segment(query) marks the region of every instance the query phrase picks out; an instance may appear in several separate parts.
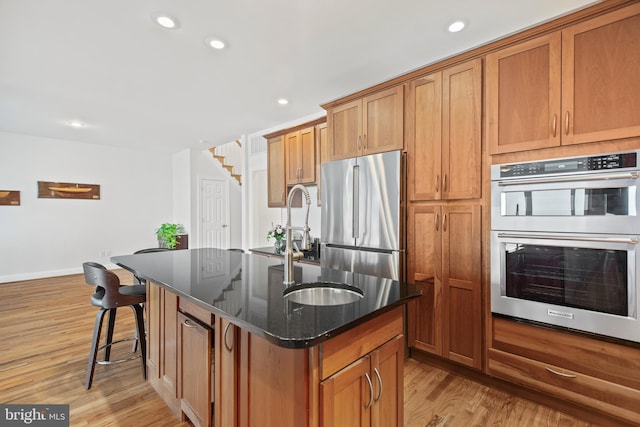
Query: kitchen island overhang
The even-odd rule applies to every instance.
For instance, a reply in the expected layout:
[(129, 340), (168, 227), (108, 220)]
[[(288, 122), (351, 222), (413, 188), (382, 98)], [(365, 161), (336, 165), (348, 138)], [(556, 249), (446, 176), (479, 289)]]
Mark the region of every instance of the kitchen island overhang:
[(307, 348), (321, 343), (372, 319), (419, 296), (421, 292), (417, 286), (408, 283), (350, 272), (334, 270), (313, 265), (300, 263), (295, 264), (294, 276), (296, 283), (325, 282), (343, 283), (362, 290), (363, 298), (353, 303), (329, 306), (308, 305), (287, 301), (284, 297), (282, 260), (214, 248), (193, 249), (111, 257), (112, 262), (140, 277), (162, 286), (237, 326), (263, 338), (276, 345), (287, 348)]

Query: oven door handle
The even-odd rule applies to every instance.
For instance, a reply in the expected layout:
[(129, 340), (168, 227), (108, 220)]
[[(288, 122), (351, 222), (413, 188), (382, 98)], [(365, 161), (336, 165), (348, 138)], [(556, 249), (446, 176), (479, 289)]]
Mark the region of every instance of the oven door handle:
[(544, 235), (530, 234), (506, 233), (498, 233), (497, 238), (524, 238), (529, 239), (552, 240), (568, 240), (573, 241), (596, 242), (616, 243), (633, 244), (638, 244), (638, 238), (631, 238), (599, 237), (577, 237)]
[(508, 186), (528, 184), (559, 183), (569, 182), (590, 181), (621, 179), (637, 179), (639, 175), (638, 172), (632, 172), (623, 173), (603, 174), (562, 176), (535, 178), (527, 178), (504, 181), (498, 181), (498, 186)]

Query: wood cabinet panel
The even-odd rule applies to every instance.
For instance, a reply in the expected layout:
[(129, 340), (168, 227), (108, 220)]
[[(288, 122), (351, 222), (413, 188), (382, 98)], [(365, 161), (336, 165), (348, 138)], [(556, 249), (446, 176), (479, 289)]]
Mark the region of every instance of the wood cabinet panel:
[(560, 145), (561, 123), (560, 110), (561, 112), (559, 84), (561, 75), (560, 54), (561, 44), (560, 33), (556, 32), (497, 52), (486, 56), (486, 86), (487, 100), (486, 104), (487, 132), (490, 152), (494, 154)]
[(178, 312), (178, 364), (180, 368), (179, 379), (179, 395), (181, 399), (181, 409), (195, 426), (210, 426), (212, 418), (211, 411), (212, 394), (211, 389), (211, 365), (212, 331), (186, 315)]
[(401, 85), (396, 87), (373, 94), (363, 99), (363, 119), (361, 141), (362, 147), (361, 154), (365, 155), (403, 149), (404, 143), (403, 135), (404, 111), (404, 87)]
[(638, 43), (640, 35), (640, 4), (634, 5), (576, 24), (550, 34), (489, 54), (486, 59), (487, 69), (486, 89), (487, 99), (487, 132), (491, 154), (495, 154), (635, 137), (640, 136), (640, 83), (636, 71), (640, 65), (640, 49)]
[(356, 157), (359, 152), (359, 145), (362, 132), (362, 100), (358, 99), (335, 107), (328, 111), (327, 118), (328, 130), (328, 161)]
[(371, 426), (370, 408), (366, 407), (373, 399), (373, 393), (370, 375), (370, 358), (366, 356), (358, 360), (320, 384), (321, 427), (347, 426), (356, 427)]
[(400, 149), (404, 148), (404, 87), (400, 85), (332, 108), (328, 112), (327, 118), (328, 130), (328, 161), (350, 158)]
[(571, 144), (640, 136), (640, 80), (637, 75), (640, 68), (640, 5), (636, 5), (570, 27), (562, 31), (562, 99), (565, 116), (563, 144)]
[(481, 208), (479, 204), (460, 204), (430, 205), (410, 204), (408, 210), (408, 246), (407, 250), (409, 279), (423, 288), (423, 295), (416, 301), (409, 304), (408, 313), (408, 338), (409, 346), (432, 353), (477, 369), (481, 368), (482, 354), (481, 249)]
[(403, 425), (403, 408), (404, 400), (403, 387), (404, 339), (400, 335), (368, 354), (363, 356), (331, 376), (320, 384), (321, 427), (346, 426), (398, 427)]
[(635, 424), (640, 422), (640, 413), (638, 409), (640, 405), (640, 391), (615, 384), (593, 377), (552, 365), (493, 349), (489, 349), (489, 368), (490, 372), (500, 377), (546, 393), (549, 393), (559, 398), (589, 406), (615, 417)]
[(409, 346), (442, 356), (442, 338), (443, 326), (441, 321), (442, 317), (442, 276), (441, 267), (442, 263), (441, 242), (441, 206), (422, 206), (410, 205), (408, 211), (408, 279), (421, 288), (423, 295), (408, 304), (407, 314), (409, 319), (408, 340)]
[(267, 150), (268, 192), (268, 207), (282, 207), (286, 206), (285, 150), (284, 134), (276, 137), (269, 139), (267, 143)]
[(481, 131), (482, 109), (482, 60), (477, 59), (416, 80), (408, 83), (406, 132), (407, 138), (408, 174), (408, 196), (411, 201), (472, 199), (481, 197), (482, 135)]
[(440, 182), (441, 178), (442, 120), (442, 73), (436, 73), (413, 81), (407, 84), (407, 129), (406, 133), (408, 173), (408, 191), (410, 200), (437, 200), (441, 198)]
[(481, 58), (443, 71), (442, 148), (442, 194), (444, 199), (450, 200), (479, 198), (481, 185), (481, 159), (482, 79), (482, 63)]
[(217, 317), (215, 326), (218, 333), (215, 334), (214, 389), (214, 401), (215, 405), (214, 416), (214, 426), (228, 426), (233, 427), (238, 425), (238, 386), (239, 376), (238, 372), (239, 360), (239, 353), (238, 349), (239, 339), (239, 334), (237, 328), (221, 317)]
[(285, 134), (285, 161), (287, 173), (286, 174), (286, 181), (287, 185), (315, 183), (315, 127), (310, 127), (290, 133)]

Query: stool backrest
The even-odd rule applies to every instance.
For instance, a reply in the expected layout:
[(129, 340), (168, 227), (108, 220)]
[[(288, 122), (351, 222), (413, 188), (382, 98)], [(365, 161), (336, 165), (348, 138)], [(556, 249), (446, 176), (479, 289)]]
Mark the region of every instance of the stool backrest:
[[(106, 309), (116, 308), (119, 306), (123, 306), (137, 304), (141, 302), (141, 296), (124, 295), (119, 292), (120, 284), (120, 279), (116, 274), (108, 270), (100, 264), (86, 261), (83, 265), (84, 274), (86, 283), (100, 288), (104, 289), (104, 294), (101, 305)], [(142, 302), (144, 301), (144, 297), (142, 297)]]

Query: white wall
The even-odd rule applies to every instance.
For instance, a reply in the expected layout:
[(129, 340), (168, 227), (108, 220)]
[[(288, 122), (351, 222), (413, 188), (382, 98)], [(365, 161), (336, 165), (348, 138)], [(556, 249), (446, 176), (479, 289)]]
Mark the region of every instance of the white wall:
[[(110, 256), (131, 253), (138, 249), (157, 246), (155, 230), (163, 221), (180, 222), (173, 214), (173, 167), (171, 154), (111, 147), (0, 132), (0, 190), (21, 190), (21, 206), (0, 206), (0, 283), (4, 282), (76, 273), (81, 272), (81, 262), (95, 261), (108, 265)], [(46, 181), (100, 184), (101, 200), (37, 199), (37, 184), (39, 180)]]

